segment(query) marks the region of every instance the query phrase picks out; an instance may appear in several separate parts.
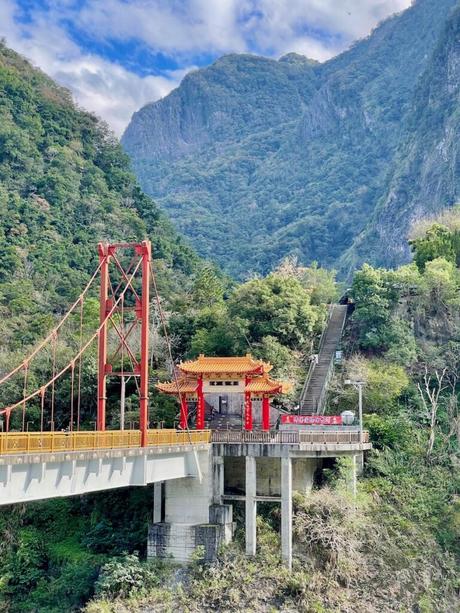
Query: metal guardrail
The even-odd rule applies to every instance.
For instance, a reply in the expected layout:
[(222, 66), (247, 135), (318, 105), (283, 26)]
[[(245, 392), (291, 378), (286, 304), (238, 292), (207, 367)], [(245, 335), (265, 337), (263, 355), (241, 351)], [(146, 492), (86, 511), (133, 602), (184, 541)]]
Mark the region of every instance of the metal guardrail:
[[(272, 432), (256, 431), (249, 432), (243, 431), (230, 431), (213, 431), (211, 437), (212, 443), (228, 443), (232, 444), (248, 443), (271, 444), (301, 444), (305, 443), (334, 444), (354, 444), (360, 442), (359, 430), (347, 431), (340, 431), (336, 430), (330, 431), (289, 431), (270, 433)], [(369, 443), (369, 432), (363, 431), (363, 443)]]
[[(299, 443), (304, 444), (355, 444), (360, 442), (360, 435), (359, 430), (347, 431), (340, 431), (337, 430), (333, 431), (299, 431)], [(369, 443), (369, 431), (363, 431), (363, 443)]]
[(283, 432), (249, 431), (227, 430), (228, 431), (217, 430), (213, 430), (211, 439), (213, 443), (261, 443), (270, 444), (293, 443), (298, 443), (298, 432)]
[[(140, 448), (141, 439), (140, 432), (133, 430), (120, 431), (62, 432), (49, 432), (37, 433), (33, 432), (21, 433), (0, 433), (0, 454), (11, 454), (74, 451), (96, 450), (101, 449)], [(147, 440), (149, 446), (201, 444), (210, 442), (211, 434), (209, 430), (197, 431), (181, 431), (162, 429), (164, 430), (149, 430)]]

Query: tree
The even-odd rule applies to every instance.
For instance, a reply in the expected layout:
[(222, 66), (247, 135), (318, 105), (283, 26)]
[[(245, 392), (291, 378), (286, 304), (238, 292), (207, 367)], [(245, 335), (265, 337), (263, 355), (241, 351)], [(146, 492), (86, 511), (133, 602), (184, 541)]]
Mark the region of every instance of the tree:
[(262, 279), (252, 280), (238, 287), (229, 302), (229, 312), (231, 317), (240, 317), (248, 321), (248, 336), (251, 343), (258, 343), (266, 336), (271, 336), (279, 340), (282, 344), (292, 348), (304, 345), (319, 319), (321, 310), (310, 304), (310, 295), (297, 279), (273, 273)]
[(441, 257), (455, 265), (457, 260), (457, 255), (454, 248), (453, 233), (445, 226), (435, 222), (426, 232), (424, 236), (410, 240), (409, 242), (414, 253), (414, 260), (421, 273), (424, 271), (427, 263), (437, 258)]
[(435, 432), (437, 421), (437, 416), (442, 392), (446, 389), (445, 376), (446, 378), (447, 366), (441, 370), (435, 370), (433, 374), (430, 373), (427, 365), (425, 365), (422, 382), (418, 382), (417, 387), (425, 412), (427, 418), (429, 422), (429, 436), (426, 454), (428, 458), (431, 456), (435, 440)]
[(309, 291), (311, 298), (311, 303), (316, 305), (323, 304), (331, 304), (337, 301), (339, 297), (339, 286), (336, 280), (336, 270), (329, 270), (319, 266), (317, 262), (313, 262), (310, 267), (300, 269), (300, 280), (303, 286)]
[(224, 287), (222, 277), (218, 272), (215, 266), (209, 263), (205, 263), (200, 269), (195, 276), (191, 294), (192, 307), (196, 308), (209, 307), (223, 300), (223, 295)]
[(446, 308), (449, 302), (455, 299), (458, 285), (458, 275), (454, 263), (442, 257), (438, 257), (426, 263), (423, 278), (424, 284), (428, 293), (431, 306), (435, 311), (440, 305)]

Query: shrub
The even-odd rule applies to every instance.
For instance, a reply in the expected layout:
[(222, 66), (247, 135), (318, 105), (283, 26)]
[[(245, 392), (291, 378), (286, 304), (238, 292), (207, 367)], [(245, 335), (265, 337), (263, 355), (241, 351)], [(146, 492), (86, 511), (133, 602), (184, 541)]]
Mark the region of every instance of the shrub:
[(111, 560), (102, 567), (99, 577), (95, 585), (95, 590), (97, 595), (102, 598), (114, 598), (119, 597), (123, 598), (137, 595), (141, 595), (158, 586), (158, 576), (153, 567), (145, 563), (140, 562), (137, 556), (133, 554), (128, 554)]

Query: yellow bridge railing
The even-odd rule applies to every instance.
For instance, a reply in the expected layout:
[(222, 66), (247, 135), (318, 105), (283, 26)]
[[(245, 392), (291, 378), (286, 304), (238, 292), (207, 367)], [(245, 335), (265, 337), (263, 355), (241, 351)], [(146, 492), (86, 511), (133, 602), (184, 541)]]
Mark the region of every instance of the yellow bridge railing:
[[(140, 447), (141, 438), (139, 431), (130, 430), (122, 431), (108, 431), (52, 432), (0, 433), (0, 454), (14, 454), (71, 451)], [(210, 442), (211, 434), (210, 430), (194, 431), (177, 431), (173, 429), (148, 430), (148, 446), (200, 444)]]

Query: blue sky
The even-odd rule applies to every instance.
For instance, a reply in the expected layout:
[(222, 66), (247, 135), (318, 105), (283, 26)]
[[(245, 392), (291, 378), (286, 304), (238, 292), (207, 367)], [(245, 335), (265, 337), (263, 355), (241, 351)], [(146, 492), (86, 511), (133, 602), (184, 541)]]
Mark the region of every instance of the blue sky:
[(117, 134), (121, 134), (132, 114), (145, 103), (161, 98), (177, 85), (188, 71), (207, 65), (223, 54), (249, 52), (276, 58), (292, 50), (321, 61), (326, 60), (348, 47), (352, 41), (367, 35), (379, 21), (408, 7), (412, 0), (0, 0), (0, 36), (6, 38), (8, 44), (73, 92), (74, 97), (79, 105), (94, 112), (108, 122)]

